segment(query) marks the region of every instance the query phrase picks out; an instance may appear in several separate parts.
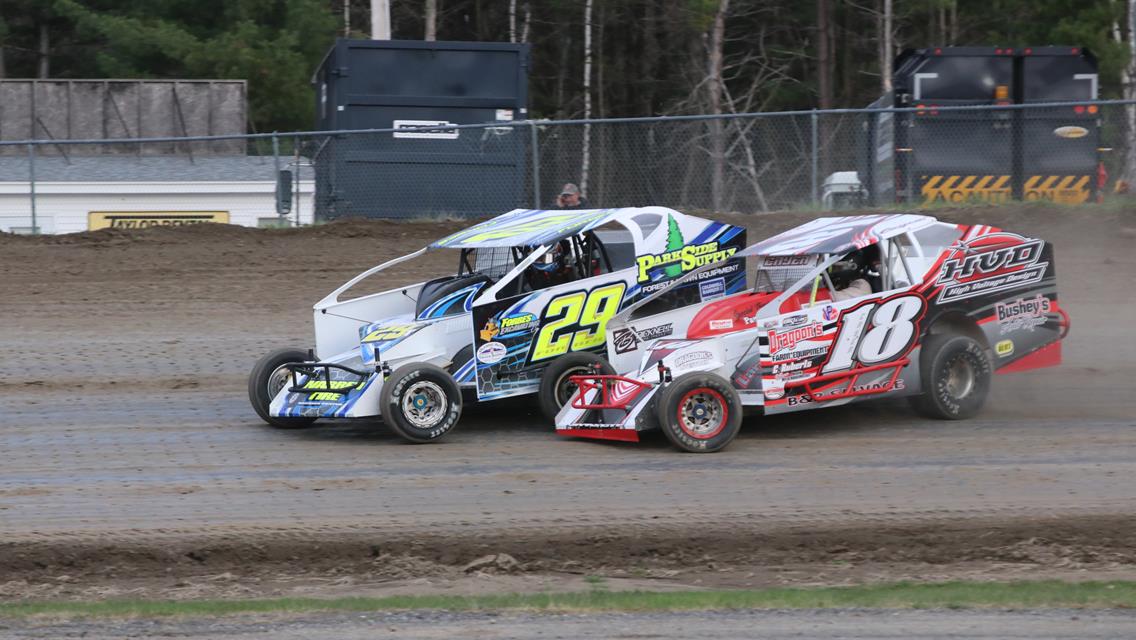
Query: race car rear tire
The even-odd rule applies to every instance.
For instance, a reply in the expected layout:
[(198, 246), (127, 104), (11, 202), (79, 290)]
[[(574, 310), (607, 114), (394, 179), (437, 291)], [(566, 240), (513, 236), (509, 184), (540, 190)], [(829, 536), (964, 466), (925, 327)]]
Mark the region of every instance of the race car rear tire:
[(569, 353), (555, 359), (543, 372), (538, 396), (541, 410), (548, 423), (554, 423), (556, 416), (564, 404), (570, 401), (577, 388), (575, 384), (569, 382), (569, 377), (576, 375), (587, 375), (591, 374), (616, 375), (613, 367), (601, 356), (589, 353)]
[(910, 398), (911, 405), (919, 414), (933, 419), (956, 420), (972, 417), (981, 409), (989, 392), (992, 376), (992, 366), (988, 354), (982, 344), (970, 337), (951, 334), (931, 334), (923, 344), (920, 362), (920, 373), (923, 390), (921, 394)]
[(656, 408), (659, 424), (667, 438), (678, 448), (686, 452), (705, 453), (718, 451), (726, 447), (738, 434), (742, 421), (742, 408), (739, 396), (728, 380), (713, 374), (697, 372), (692, 372), (679, 377), (662, 389), (658, 397)]
[(274, 417), (269, 414), (269, 407), (273, 399), (285, 385), (290, 384), (290, 376), (281, 367), (285, 364), (306, 362), (309, 355), (301, 349), (274, 349), (257, 362), (249, 376), (248, 388), (250, 402), (259, 417), (273, 427), (284, 429), (296, 429), (310, 426), (317, 419), (309, 417)]
[(410, 442), (423, 443), (436, 440), (453, 430), (459, 420), (462, 410), (462, 397), (459, 387), (451, 375), (441, 368), (429, 364), (413, 363), (405, 365), (394, 371), (384, 383), (380, 398), (382, 417), (394, 432)]

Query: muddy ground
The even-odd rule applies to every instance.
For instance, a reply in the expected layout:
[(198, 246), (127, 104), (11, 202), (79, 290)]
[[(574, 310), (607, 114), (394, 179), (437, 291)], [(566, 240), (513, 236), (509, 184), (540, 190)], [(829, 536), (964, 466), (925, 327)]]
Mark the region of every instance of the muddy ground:
[[(1059, 369), (1000, 377), (981, 417), (958, 424), (921, 420), (901, 402), (880, 402), (769, 419), (749, 418), (736, 445), (713, 456), (681, 455), (655, 437), (637, 446), (556, 439), (525, 399), (470, 408), (457, 431), (443, 443), (406, 446), (380, 424), (339, 423), (302, 431), (276, 431), (260, 423), (247, 405), (244, 376), (262, 352), (280, 346), (310, 346), (312, 304), (356, 272), (462, 227), (460, 223), (345, 222), (301, 230), (254, 230), (218, 225), (35, 238), (0, 235), (0, 548), (0, 598), (217, 597), (418, 593), (587, 588), (589, 576), (605, 576), (612, 589), (857, 583), (901, 579), (1136, 578), (1136, 347), (1133, 340), (1136, 210), (1031, 206), (935, 211), (940, 218), (1002, 226), (1055, 241), (1060, 292), (1074, 322)], [(756, 240), (809, 218), (802, 214), (737, 218)], [(450, 268), (453, 257), (440, 252), (383, 284), (421, 279)], [(488, 554), (495, 560), (472, 568), (469, 563)]]

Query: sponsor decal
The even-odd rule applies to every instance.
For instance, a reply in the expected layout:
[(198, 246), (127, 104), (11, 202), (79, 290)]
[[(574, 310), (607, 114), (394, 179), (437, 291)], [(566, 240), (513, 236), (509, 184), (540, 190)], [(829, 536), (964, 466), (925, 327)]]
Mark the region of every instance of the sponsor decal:
[(1086, 136), (1090, 132), (1086, 128), (1079, 126), (1063, 126), (1054, 129), (1053, 133), (1059, 137), (1069, 139), (1077, 139)]
[(784, 388), (776, 387), (778, 388), (770, 388), (765, 390), (764, 394), (767, 399), (774, 400), (779, 399), (785, 396), (785, 392)]
[(799, 361), (773, 364), (772, 372), (776, 380), (790, 380), (800, 378), (805, 376), (800, 375), (802, 371), (812, 366), (812, 361), (808, 360), (803, 360)]
[(812, 359), (825, 354), (829, 351), (828, 347), (817, 347), (798, 351), (792, 351), (784, 354), (780, 354), (779, 361), (787, 361), (805, 359)]
[(1012, 340), (1002, 340), (995, 344), (995, 351), (999, 357), (1003, 358), (1012, 355), (1014, 351), (1014, 344)]
[(477, 360), (485, 364), (494, 364), (504, 359), (507, 354), (507, 347), (503, 344), (499, 342), (488, 342), (479, 347), (476, 352)]
[(1003, 233), (986, 236), (979, 239), (982, 245), (964, 245), (952, 252), (951, 257), (944, 262), (937, 281), (944, 286), (938, 298), (938, 303), (945, 303), (1036, 283), (1044, 277), (1048, 262), (1040, 262), (1045, 242), (1039, 240), (1028, 240), (1016, 235)]
[(626, 353), (634, 350), (640, 342), (647, 342), (673, 335), (673, 322), (640, 330), (633, 327), (618, 330), (613, 333), (613, 344), (616, 354)]
[(783, 327), (788, 328), (800, 326), (806, 324), (808, 321), (808, 317), (804, 315), (797, 315), (785, 318), (781, 323)]
[(720, 277), (715, 279), (702, 282), (699, 283), (699, 287), (700, 297), (703, 302), (721, 297), (725, 294), (725, 282), (724, 278)]
[(768, 256), (763, 259), (762, 266), (768, 268), (778, 268), (807, 266), (815, 257), (808, 255), (790, 255), (788, 256)]
[(770, 354), (776, 354), (794, 348), (799, 342), (816, 338), (823, 335), (823, 326), (819, 323), (814, 322), (806, 326), (785, 330), (769, 330), (769, 336)]
[(184, 226), (205, 223), (229, 223), (229, 211), (160, 211), (114, 212), (99, 211), (88, 213), (88, 230), (95, 230), (109, 228), (140, 229), (154, 227)]
[(661, 268), (667, 268), (666, 275), (670, 277), (676, 277), (701, 266), (727, 259), (737, 251), (737, 247), (721, 248), (716, 240), (708, 243), (684, 246), (680, 249), (637, 257), (638, 275), (638, 283), (651, 281), (651, 272)]
[(761, 369), (761, 364), (760, 360), (755, 360), (753, 364), (744, 372), (739, 374), (734, 377), (735, 386), (748, 387), (751, 382)]
[(1043, 325), (1046, 321), (1052, 305), (1050, 300), (1041, 294), (1027, 299), (1023, 298), (1008, 302), (1000, 302), (995, 305), (996, 314), (1001, 334), (1021, 329), (1032, 331), (1037, 327)]
[(408, 324), (393, 324), (372, 329), (361, 338), (361, 342), (366, 343), (381, 342), (405, 338), (417, 330), (422, 325)]
[[(845, 389), (835, 389), (826, 391), (819, 391), (813, 394), (806, 393), (788, 397), (786, 403), (787, 406), (796, 406), (825, 400), (827, 396), (839, 395), (845, 393)], [(887, 382), (879, 382), (853, 386), (850, 391), (853, 392), (876, 391), (897, 391), (905, 389), (905, 384), (902, 378), (896, 378), (894, 386), (889, 388)]]
[(822, 311), (822, 316), (825, 322), (831, 322), (835, 320), (837, 316), (837, 312), (835, 308), (831, 305), (826, 305)]
[(696, 351), (681, 355), (676, 358), (674, 364), (674, 368), (688, 368), (702, 362), (710, 361), (713, 357), (713, 352), (703, 350), (701, 351)]
[(718, 319), (716, 320), (710, 320), (709, 327), (712, 330), (732, 329), (734, 326), (734, 319)]
[[(502, 318), (496, 325), (497, 335), (504, 336), (525, 332), (530, 332), (536, 329), (539, 323), (537, 317), (531, 313), (526, 312), (522, 313), (516, 313)], [(489, 322), (487, 322), (486, 328), (482, 330), (483, 340), (488, 340), (493, 337), (484, 337), (489, 327)]]

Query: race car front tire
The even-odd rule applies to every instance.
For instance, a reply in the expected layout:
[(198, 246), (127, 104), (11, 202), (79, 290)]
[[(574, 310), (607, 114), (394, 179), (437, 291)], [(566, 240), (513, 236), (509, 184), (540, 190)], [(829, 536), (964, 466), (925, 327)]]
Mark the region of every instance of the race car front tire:
[(269, 414), (269, 405), (282, 388), (290, 383), (290, 376), (286, 369), (281, 368), (286, 364), (306, 362), (308, 354), (298, 349), (277, 349), (263, 356), (255, 365), (249, 377), (248, 386), (250, 403), (259, 417), (273, 427), (284, 429), (308, 428), (316, 419), (309, 417), (276, 417)]
[(742, 408), (739, 396), (728, 380), (713, 374), (694, 372), (679, 376), (659, 393), (656, 409), (659, 423), (664, 433), (674, 446), (686, 452), (707, 453), (719, 451), (731, 443), (740, 430), (742, 419)]
[(381, 393), (380, 404), (383, 418), (393, 431), (410, 442), (423, 443), (436, 440), (453, 430), (459, 420), (462, 410), (462, 397), (459, 387), (451, 375), (439, 367), (428, 364), (412, 363), (395, 370), (385, 382)]
[(569, 380), (570, 376), (599, 374), (606, 375), (616, 375), (613, 367), (601, 356), (588, 353), (569, 353), (555, 359), (543, 372), (538, 395), (541, 411), (548, 422), (552, 424), (563, 405), (570, 402), (577, 389), (576, 385)]
[(992, 376), (992, 365), (985, 349), (979, 342), (967, 336), (951, 334), (931, 334), (923, 344), (920, 362), (920, 373), (923, 389), (921, 394), (910, 398), (911, 404), (917, 413), (929, 418), (947, 420), (957, 420), (972, 417), (981, 409), (989, 392)]

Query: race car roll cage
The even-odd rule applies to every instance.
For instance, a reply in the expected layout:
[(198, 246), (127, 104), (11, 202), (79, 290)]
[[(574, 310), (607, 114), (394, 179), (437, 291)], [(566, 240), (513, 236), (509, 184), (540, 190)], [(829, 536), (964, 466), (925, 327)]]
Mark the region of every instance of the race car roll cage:
[[(568, 243), (573, 259), (574, 276), (581, 279), (591, 277), (598, 274), (588, 272), (590, 266), (593, 270), (605, 265), (607, 273), (615, 271), (606, 248), (601, 240), (595, 235), (594, 230), (590, 229), (581, 233), (557, 240), (547, 245), (542, 245), (538, 247), (518, 246), (509, 247), (514, 267), (494, 281), (505, 278), (528, 257), (535, 253), (539, 256), (543, 256), (559, 244)], [(485, 248), (476, 247), (462, 247), (460, 256), (457, 277), (477, 274), (476, 265), (470, 263), (470, 257)], [(547, 288), (547, 284), (533, 282), (533, 272), (526, 267), (521, 274), (530, 291)], [(525, 249), (533, 250), (526, 254)]]

